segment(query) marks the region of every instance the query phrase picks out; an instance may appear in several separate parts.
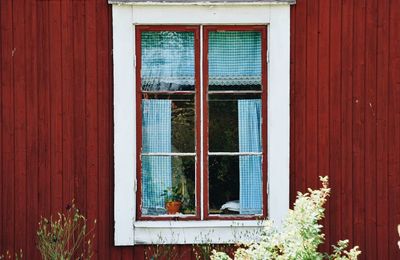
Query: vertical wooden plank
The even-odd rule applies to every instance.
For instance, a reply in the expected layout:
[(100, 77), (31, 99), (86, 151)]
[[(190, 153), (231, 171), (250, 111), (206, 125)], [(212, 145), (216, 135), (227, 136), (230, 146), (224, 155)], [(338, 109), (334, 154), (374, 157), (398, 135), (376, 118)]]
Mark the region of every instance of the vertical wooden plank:
[[(354, 66), (353, 89), (353, 166), (354, 172), (353, 186), (354, 230), (354, 243), (360, 246), (361, 250), (366, 251), (365, 238), (365, 155), (365, 112), (364, 114), (365, 101), (365, 18), (366, 5), (365, 0), (356, 0), (354, 6), (354, 40), (353, 44), (354, 52)], [(365, 254), (362, 258), (365, 258)]]
[(400, 1), (390, 1), (390, 26), (390, 40), (389, 44), (390, 48), (389, 59), (390, 64), (389, 79), (389, 123), (388, 136), (390, 137), (389, 148), (389, 174), (388, 178), (389, 182), (389, 230), (390, 252), (390, 259), (400, 259), (400, 253), (395, 241), (398, 240), (398, 235), (396, 231), (396, 227), (400, 222), (400, 201), (399, 197), (400, 191), (400, 178), (399, 174), (400, 170), (400, 162), (399, 158), (400, 150), (400, 86), (400, 36), (398, 32), (400, 31), (400, 25), (399, 21), (400, 17)]
[(15, 160), (15, 132), (14, 95), (13, 64), (15, 51), (13, 40), (13, 1), (3, 1), (0, 11), (1, 31), (1, 69), (2, 73), (1, 82), (2, 111), (1, 112), (2, 120), (1, 124), (2, 130), (2, 163), (1, 167), (2, 177), (2, 207), (6, 210), (6, 214), (2, 220), (2, 231), (5, 237), (3, 244), (4, 249), (14, 253), (14, 222), (15, 212), (14, 208)]
[(377, 89), (377, 80), (376, 76), (377, 70), (376, 58), (377, 52), (377, 0), (368, 0), (366, 6), (366, 37), (365, 72), (365, 118), (365, 199), (366, 209), (365, 230), (366, 244), (365, 253), (370, 259), (378, 259), (377, 250), (377, 232), (376, 209), (377, 205), (376, 182), (377, 182), (376, 171), (377, 164), (376, 159), (377, 154), (376, 152), (377, 138), (376, 140), (377, 128), (376, 114), (377, 112), (377, 99), (376, 95)]
[(330, 9), (330, 50), (329, 79), (330, 83), (329, 94), (329, 147), (330, 161), (329, 159), (330, 183), (332, 189), (329, 206), (330, 218), (330, 234), (329, 234), (331, 243), (335, 243), (341, 239), (341, 214), (342, 210), (341, 189), (341, 124), (341, 45), (341, 26), (342, 6), (341, 1), (331, 0)]
[(137, 259), (140, 260), (144, 260), (148, 258), (148, 255), (146, 258), (145, 246), (141, 245), (138, 245), (134, 246), (134, 254), (135, 260)]
[(98, 125), (98, 140), (99, 188), (98, 203), (99, 207), (98, 224), (99, 233), (98, 240), (99, 255), (106, 259), (110, 259), (110, 250), (113, 244), (113, 233), (113, 219), (110, 219), (112, 209), (111, 200), (110, 183), (114, 177), (110, 170), (111, 158), (113, 153), (111, 144), (112, 140), (112, 134), (111, 130), (112, 122), (112, 118), (110, 112), (110, 107), (112, 104), (112, 95), (110, 95), (110, 89), (112, 89), (111, 77), (112, 73), (111, 58), (111, 33), (110, 29), (111, 23), (110, 9), (107, 3), (100, 0), (96, 2), (97, 12), (96, 27), (100, 30), (97, 34), (97, 76), (98, 98), (98, 116), (99, 120)]
[(307, 9), (306, 1), (301, 1), (296, 4), (296, 34), (295, 57), (296, 61), (295, 74), (295, 103), (294, 103), (296, 114), (294, 121), (296, 145), (295, 147), (296, 159), (294, 167), (295, 167), (296, 185), (296, 190), (300, 191), (304, 191), (306, 187), (306, 126), (305, 122), (306, 118), (306, 104), (305, 106), (306, 98), (306, 46), (307, 42), (306, 35), (306, 27), (307, 23), (306, 19)]
[(24, 1), (15, 1), (13, 7), (13, 25), (14, 47), (15, 51), (13, 56), (14, 62), (13, 70), (14, 72), (14, 87), (15, 105), (14, 109), (15, 113), (15, 184), (14, 188), (15, 196), (15, 219), (14, 223), (15, 237), (15, 250), (21, 250), (26, 251), (26, 235), (27, 237), (26, 226), (27, 210), (26, 201), (27, 177), (26, 166), (27, 149), (26, 140), (27, 127), (26, 123), (27, 117), (26, 102), (26, 90), (27, 84), (26, 77), (26, 61), (25, 57), (26, 53), (25, 44), (25, 35), (26, 31), (25, 18), (26, 17), (24, 9), (25, 5)]
[(50, 83), (50, 130), (50, 140), (51, 162), (50, 167), (51, 171), (51, 210), (52, 214), (62, 211), (63, 207), (62, 176), (62, 136), (63, 132), (62, 117), (62, 106), (63, 102), (62, 91), (62, 60), (61, 17), (61, 2), (57, 1), (49, 1), (49, 27), (50, 49), (49, 59), (50, 59), (49, 79)]
[(27, 248), (23, 255), (28, 259), (39, 259), (39, 253), (32, 242), (35, 241), (36, 235), (37, 224), (39, 220), (38, 207), (38, 152), (38, 75), (38, 70), (37, 63), (38, 59), (37, 55), (38, 45), (37, 36), (38, 32), (37, 15), (37, 2), (29, 1), (25, 6), (25, 11), (28, 28), (26, 32), (26, 49), (29, 50), (26, 54), (27, 67), (26, 80), (29, 84), (26, 90), (27, 92), (27, 111), (29, 111), (29, 115), (27, 115), (27, 184), (27, 205), (26, 203), (28, 217), (27, 220)]
[[(318, 61), (318, 137), (318, 174), (321, 176), (326, 176), (330, 174), (329, 169), (329, 159), (330, 155), (329, 153), (330, 149), (329, 136), (329, 62), (330, 58), (329, 54), (330, 38), (330, 1), (319, 1), (319, 28)], [(330, 242), (329, 237), (330, 230), (329, 225), (330, 214), (329, 207), (329, 200), (325, 212), (326, 217), (323, 222), (325, 235), (327, 233), (326, 242), (322, 248), (326, 251), (328, 251)]]
[(318, 34), (319, 4), (319, 0), (309, 0), (307, 3), (307, 38), (306, 51), (307, 55), (306, 60), (306, 100), (305, 98), (306, 106), (306, 158), (305, 156), (306, 164), (306, 169), (305, 173), (307, 181), (307, 187), (317, 188), (319, 183), (318, 178), (318, 162), (316, 159), (318, 156)]
[[(0, 214), (0, 251), (3, 251), (4, 231), (3, 230), (3, 214)], [(1, 85), (2, 77), (2, 71), (0, 68), (0, 126), (2, 125), (2, 83)], [(3, 196), (3, 177), (4, 173), (0, 170), (0, 208), (3, 208), (3, 204), (2, 206), (3, 200), (1, 199)], [(0, 127), (0, 155), (1, 155), (3, 150), (2, 145), (2, 127)], [(2, 44), (0, 44), (0, 60), (2, 60)], [(2, 166), (3, 157), (4, 156), (0, 156), (0, 168), (1, 170)], [(0, 29), (2, 26), (2, 21), (0, 18)], [(0, 43), (2, 38), (2, 37), (0, 32)], [(1, 13), (1, 5), (0, 7), (0, 15)]]
[(352, 111), (353, 93), (352, 89), (353, 83), (353, 6), (353, 0), (342, 0), (342, 39), (341, 56), (342, 62), (341, 67), (342, 71), (341, 76), (342, 80), (341, 101), (342, 118), (341, 133), (341, 140), (342, 172), (342, 206), (341, 220), (342, 224), (342, 235), (343, 239), (349, 239), (352, 246), (353, 242), (353, 175), (352, 152), (352, 137), (353, 133), (352, 128)]
[(38, 163), (39, 171), (39, 188), (38, 192), (39, 200), (39, 215), (44, 216), (49, 216), (50, 214), (51, 191), (50, 172), (50, 160), (51, 155), (50, 146), (50, 94), (49, 75), (50, 71), (49, 56), (50, 43), (48, 21), (49, 17), (48, 15), (49, 1), (43, 1), (38, 3), (38, 33), (37, 38), (39, 47), (38, 50), (38, 122), (39, 129), (38, 136), (38, 144), (39, 148), (38, 153), (39, 159)]
[(73, 15), (73, 25), (74, 29), (73, 44), (74, 79), (73, 84), (73, 133), (74, 165), (74, 175), (75, 197), (78, 207), (83, 210), (86, 210), (86, 183), (87, 179), (86, 172), (86, 124), (85, 111), (86, 77), (85, 72), (86, 68), (85, 63), (85, 1), (73, 1), (72, 5)]
[(291, 18), (290, 23), (291, 21), (290, 28), (291, 32), (290, 47), (291, 51), (290, 52), (290, 99), (291, 103), (290, 108), (290, 119), (291, 117), (290, 124), (290, 207), (295, 200), (296, 196), (296, 174), (295, 167), (296, 155), (295, 151), (296, 143), (295, 132), (296, 134), (295, 127), (295, 112), (296, 114), (295, 105), (296, 100), (295, 95), (295, 70), (296, 64), (295, 53), (294, 48), (295, 50), (296, 34), (296, 24), (295, 20), (296, 14), (296, 6), (291, 8)]
[[(99, 192), (98, 187), (98, 124), (98, 120), (97, 81), (97, 40), (96, 20), (97, 16), (96, 9), (96, 2), (92, 1), (86, 2), (85, 15), (86, 20), (85, 25), (85, 49), (86, 71), (86, 91), (85, 95), (86, 113), (86, 122), (87, 126), (86, 137), (86, 147), (87, 155), (86, 166), (87, 184), (86, 188), (87, 212), (87, 216), (90, 222), (98, 218), (98, 196)], [(98, 258), (98, 226), (95, 233), (96, 238), (93, 242), (93, 247), (94, 251), (93, 258)]]
[(63, 197), (64, 205), (71, 202), (74, 197), (74, 168), (75, 160), (74, 162), (73, 129), (73, 82), (74, 78), (73, 63), (73, 40), (74, 34), (72, 20), (73, 22), (72, 11), (72, 2), (68, 1), (61, 1), (61, 8), (62, 36), (61, 34), (62, 42), (62, 96), (63, 100), (62, 105), (62, 115), (63, 137), (63, 141), (62, 145), (63, 149), (62, 153), (63, 159), (62, 163), (63, 167)]
[(388, 190), (388, 147), (389, 143), (388, 128), (388, 83), (389, 61), (389, 0), (378, 1), (378, 27), (377, 32), (378, 36), (377, 47), (377, 174), (377, 178), (376, 182), (377, 188), (377, 244), (377, 255), (382, 259), (389, 259), (389, 234), (388, 230), (389, 218), (388, 214), (389, 210), (388, 199), (389, 195)]

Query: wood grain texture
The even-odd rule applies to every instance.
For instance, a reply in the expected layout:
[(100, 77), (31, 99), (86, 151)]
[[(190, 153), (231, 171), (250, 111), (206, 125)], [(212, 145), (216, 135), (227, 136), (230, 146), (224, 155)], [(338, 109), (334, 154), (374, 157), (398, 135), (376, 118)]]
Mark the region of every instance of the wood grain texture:
[[(40, 259), (35, 243), (37, 223), (41, 215), (49, 215), (61, 210), (74, 198), (81, 209), (92, 220), (97, 219), (95, 259), (146, 259), (147, 246), (113, 247), (113, 103), (111, 8), (105, 0), (91, 1), (43, 1), (5, 0), (0, 2), (0, 185), (0, 252), (23, 249), (25, 259)], [(336, 243), (338, 239), (349, 238), (354, 245), (360, 245), (363, 252), (361, 259), (400, 259), (400, 252), (396, 245), (397, 238), (396, 226), (400, 221), (400, 66), (400, 2), (387, 0), (298, 0), (291, 10), (291, 121), (290, 144), (291, 202), (295, 201), (295, 192), (318, 186), (317, 175), (329, 175), (333, 192), (327, 208), (327, 217), (324, 223), (327, 243)], [(177, 246), (179, 259), (196, 259), (190, 246)], [(322, 248), (329, 250), (326, 243)]]

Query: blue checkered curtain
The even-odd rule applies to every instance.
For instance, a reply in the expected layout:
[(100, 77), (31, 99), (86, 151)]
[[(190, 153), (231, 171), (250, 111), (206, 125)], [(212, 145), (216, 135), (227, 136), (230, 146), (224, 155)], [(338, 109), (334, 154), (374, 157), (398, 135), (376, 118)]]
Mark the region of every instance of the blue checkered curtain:
[(142, 53), (142, 66), (141, 70), (142, 84), (142, 89), (147, 90), (155, 91), (162, 90), (168, 91), (181, 90), (194, 90), (195, 69), (194, 64), (195, 55), (194, 42), (194, 32), (181, 32), (163, 31), (161, 32), (143, 32), (141, 45)]
[[(159, 152), (171, 152), (171, 100), (144, 99), (142, 102), (142, 153)], [(163, 191), (172, 185), (171, 156), (146, 156), (145, 154), (142, 158), (142, 213), (145, 215), (156, 215), (165, 213), (164, 200), (162, 196)]]
[(261, 85), (261, 32), (251, 31), (227, 31), (221, 32), (217, 31), (209, 33), (209, 52), (208, 56), (209, 64), (209, 85), (229, 86), (246, 85)]
[[(262, 170), (261, 161), (262, 157), (257, 155), (253, 156), (239, 156), (240, 182), (240, 214), (262, 214)], [(249, 99), (247, 100), (238, 100), (239, 141), (239, 152), (262, 152), (261, 137), (261, 100), (257, 99)]]

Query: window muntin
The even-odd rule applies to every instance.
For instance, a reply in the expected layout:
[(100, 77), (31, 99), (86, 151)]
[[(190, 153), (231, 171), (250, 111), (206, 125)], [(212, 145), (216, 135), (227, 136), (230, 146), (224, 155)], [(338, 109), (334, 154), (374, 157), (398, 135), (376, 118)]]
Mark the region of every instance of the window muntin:
[[(199, 52), (199, 27), (169, 26), (137, 26), (138, 80), (137, 95), (140, 106), (137, 115), (139, 120), (138, 141), (143, 138), (139, 148), (138, 187), (138, 219), (175, 218), (200, 219), (200, 198), (202, 192), (204, 196), (203, 205), (204, 219), (221, 218), (252, 218), (266, 215), (266, 155), (265, 151), (266, 122), (261, 123), (266, 117), (266, 31), (264, 26), (256, 26), (204, 27), (203, 57), (203, 106), (200, 105), (199, 65), (200, 61)], [(176, 215), (167, 215), (163, 209), (163, 198), (158, 195), (163, 188), (171, 187), (177, 184), (189, 188), (187, 195), (189, 203), (181, 213)], [(155, 142), (159, 148), (149, 152), (146, 148), (146, 134), (144, 121), (146, 102), (163, 104), (157, 110), (158, 116), (163, 113), (163, 119), (153, 120), (160, 123), (160, 127), (154, 126), (155, 136), (167, 138), (169, 143), (163, 147), (163, 141)], [(228, 141), (229, 123), (218, 122), (222, 127), (221, 135), (216, 134), (215, 138), (220, 144), (204, 154), (202, 162), (199, 155), (200, 149), (208, 151), (209, 140), (213, 138), (211, 127), (213, 115), (209, 110), (216, 109), (215, 115), (221, 114), (218, 109), (229, 111), (227, 119), (236, 124), (231, 130), (235, 136)], [(191, 114), (175, 125), (183, 131), (174, 131), (174, 118), (173, 108), (195, 103), (195, 107), (186, 111)], [(253, 206), (253, 210), (248, 210), (240, 203), (240, 212), (221, 210), (223, 205), (232, 206), (236, 198), (245, 201), (245, 192), (251, 194), (248, 204)], [(240, 109), (242, 116), (254, 112), (258, 115), (250, 123), (254, 129), (243, 133), (243, 120), (238, 120)], [(243, 149), (238, 136), (260, 135), (250, 143), (258, 149), (249, 150)], [(162, 183), (150, 197), (154, 200), (150, 202), (146, 201), (150, 196), (146, 193), (152, 186), (147, 183), (149, 175), (154, 179)], [(222, 174), (213, 171), (216, 164), (225, 169), (225, 181), (216, 185), (212, 179), (221, 179)], [(248, 178), (239, 177), (242, 168), (256, 169), (257, 174)], [(183, 181), (172, 172), (178, 167), (185, 177)], [(204, 142), (200, 143), (201, 136), (200, 125), (204, 127)], [(156, 205), (157, 210), (153, 211), (149, 210), (149, 204)], [(204, 186), (200, 187), (200, 174), (204, 178)], [(200, 113), (204, 113), (204, 122), (200, 122)], [(190, 123), (187, 129), (183, 127), (188, 119)], [(204, 172), (200, 173), (200, 164), (204, 165)], [(182, 164), (182, 158), (188, 159), (186, 164)], [(178, 111), (175, 118), (182, 117)], [(191, 97), (195, 102), (187, 102)], [(221, 198), (224, 188), (226, 194)], [(147, 166), (153, 160), (154, 165)], [(229, 200), (229, 193), (234, 200)], [(230, 178), (232, 183), (225, 182)], [(192, 143), (196, 143), (193, 151)], [(194, 131), (195, 138), (191, 137)]]

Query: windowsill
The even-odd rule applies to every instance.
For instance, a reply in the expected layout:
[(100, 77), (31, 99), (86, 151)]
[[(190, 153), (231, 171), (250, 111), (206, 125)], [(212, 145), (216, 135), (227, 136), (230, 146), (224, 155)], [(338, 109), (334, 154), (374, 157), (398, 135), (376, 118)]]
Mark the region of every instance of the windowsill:
[(221, 220), (210, 220), (208, 221), (138, 221), (134, 222), (134, 243), (137, 244), (223, 244), (244, 243), (252, 241), (258, 238), (262, 229), (263, 221), (259, 220), (229, 220), (225, 221)]

